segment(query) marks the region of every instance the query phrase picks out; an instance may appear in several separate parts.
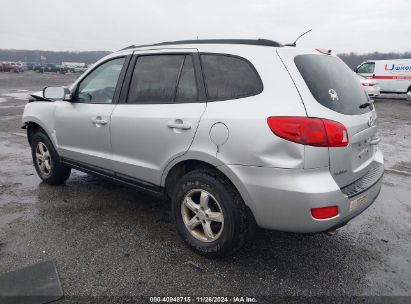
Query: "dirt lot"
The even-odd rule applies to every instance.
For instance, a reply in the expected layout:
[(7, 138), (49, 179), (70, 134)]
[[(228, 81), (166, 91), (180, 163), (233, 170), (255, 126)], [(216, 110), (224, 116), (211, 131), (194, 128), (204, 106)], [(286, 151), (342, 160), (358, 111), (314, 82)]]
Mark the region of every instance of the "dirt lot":
[(234, 256), (223, 260), (209, 260), (192, 253), (180, 240), (170, 220), (170, 208), (168, 204), (130, 189), (120, 187), (74, 170), (66, 186), (54, 187), (43, 184), (35, 173), (24, 131), (19, 128), (27, 91), (41, 90), (43, 86), (51, 84), (70, 84), (78, 75), (35, 74), (27, 72), (23, 74), (0, 74), (0, 274), (47, 259), (55, 260), (66, 296), (89, 295), (98, 296), (169, 295), (225, 295), (282, 296), (319, 296), (323, 295), (358, 296), (411, 296), (411, 103), (404, 100), (380, 99), (376, 103), (382, 140), (380, 145), (386, 159), (386, 171), (380, 196), (374, 204), (360, 216), (338, 231), (337, 235), (302, 235), (259, 230), (255, 240)]

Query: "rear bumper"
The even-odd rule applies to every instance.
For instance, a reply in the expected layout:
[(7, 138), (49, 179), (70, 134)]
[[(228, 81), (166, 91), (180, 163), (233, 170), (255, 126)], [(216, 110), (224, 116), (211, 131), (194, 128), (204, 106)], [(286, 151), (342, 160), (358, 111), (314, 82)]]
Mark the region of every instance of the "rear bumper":
[[(357, 216), (370, 206), (376, 199), (380, 191), (383, 173), (383, 159), (381, 153), (378, 149), (372, 169), (378, 166), (378, 170), (371, 171), (354, 183), (342, 189), (336, 184), (328, 168), (323, 168), (304, 170), (269, 168), (233, 165), (229, 167), (243, 183), (246, 193), (241, 193), (243, 198), (252, 211), (258, 225), (263, 228), (283, 231), (305, 233), (315, 233), (334, 229), (345, 225), (348, 221)], [(339, 214), (335, 217), (323, 220), (314, 219), (311, 215), (311, 208), (327, 207), (325, 206), (338, 206)], [(361, 198), (361, 204), (351, 203)], [(358, 207), (353, 209), (354, 205)]]

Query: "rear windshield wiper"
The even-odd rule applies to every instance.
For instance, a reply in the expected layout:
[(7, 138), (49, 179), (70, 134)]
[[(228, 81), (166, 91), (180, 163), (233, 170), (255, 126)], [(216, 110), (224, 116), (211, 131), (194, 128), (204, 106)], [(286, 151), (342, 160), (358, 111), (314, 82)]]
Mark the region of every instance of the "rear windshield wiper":
[(361, 109), (365, 109), (364, 108), (368, 107), (372, 108), (371, 107), (373, 104), (373, 102), (367, 102), (362, 104), (358, 107)]

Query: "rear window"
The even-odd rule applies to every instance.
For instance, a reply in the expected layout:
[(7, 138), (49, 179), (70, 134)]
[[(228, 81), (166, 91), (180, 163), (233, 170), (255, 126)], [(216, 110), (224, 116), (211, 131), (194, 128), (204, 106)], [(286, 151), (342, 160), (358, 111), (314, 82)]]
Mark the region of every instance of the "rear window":
[(263, 88), (263, 85), (260, 78), (252, 64), (243, 58), (226, 55), (214, 54), (203, 54), (201, 57), (207, 92), (207, 96), (209, 100), (223, 100), (234, 99), (256, 95), (262, 92)]
[(361, 109), (360, 105), (368, 102), (368, 98), (364, 90), (360, 84), (354, 72), (338, 58), (330, 56), (318, 55), (313, 55), (300, 55), (295, 57), (295, 63), (298, 69), (315, 99), (324, 106), (339, 113), (350, 115), (362, 114), (370, 111), (369, 107)]

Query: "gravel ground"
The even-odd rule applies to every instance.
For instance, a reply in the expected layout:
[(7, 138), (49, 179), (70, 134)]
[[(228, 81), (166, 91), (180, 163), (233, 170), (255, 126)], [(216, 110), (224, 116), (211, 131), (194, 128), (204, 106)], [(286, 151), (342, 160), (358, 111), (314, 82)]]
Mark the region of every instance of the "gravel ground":
[(376, 102), (382, 140), (381, 145), (386, 161), (386, 171), (380, 196), (372, 206), (333, 236), (324, 234), (304, 235), (258, 230), (255, 240), (234, 256), (220, 260), (207, 260), (193, 253), (182, 243), (170, 221), (170, 206), (166, 203), (132, 190), (74, 171), (65, 186), (54, 187), (43, 184), (35, 173), (24, 131), (20, 129), (22, 112), (25, 104), (24, 98), (28, 91), (39, 90), (46, 85), (68, 85), (79, 75), (36, 74), (27, 72), (23, 74), (0, 74), (0, 274), (49, 259), (56, 262), (65, 296), (136, 296), (253, 295), (261, 302), (264, 296), (411, 296), (411, 125), (411, 101), (383, 99)]

